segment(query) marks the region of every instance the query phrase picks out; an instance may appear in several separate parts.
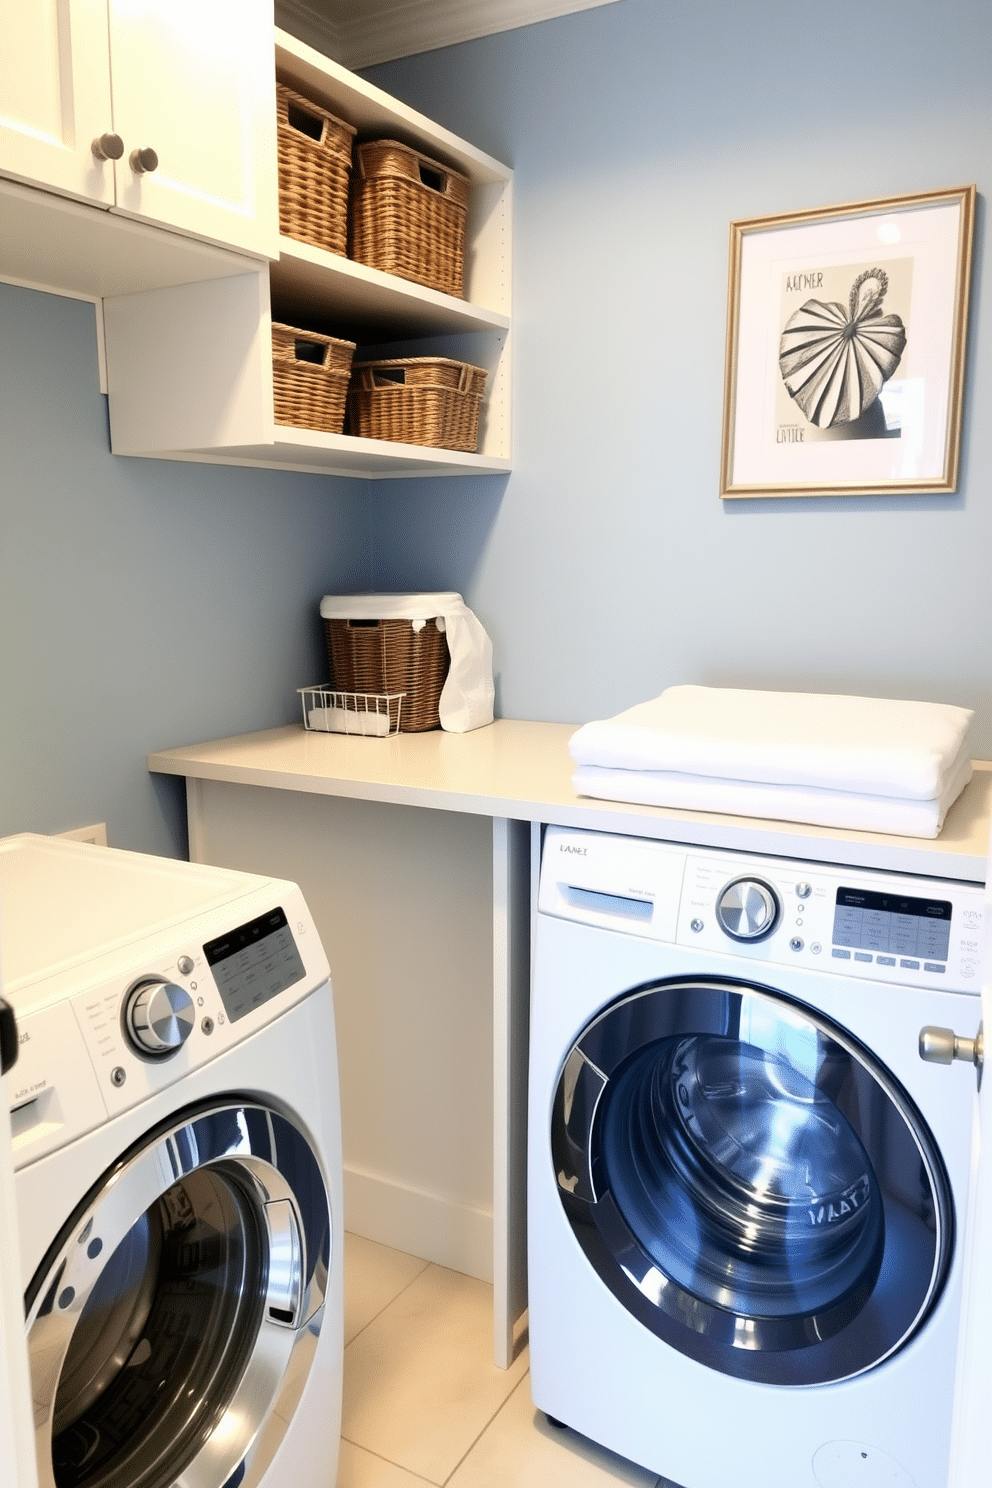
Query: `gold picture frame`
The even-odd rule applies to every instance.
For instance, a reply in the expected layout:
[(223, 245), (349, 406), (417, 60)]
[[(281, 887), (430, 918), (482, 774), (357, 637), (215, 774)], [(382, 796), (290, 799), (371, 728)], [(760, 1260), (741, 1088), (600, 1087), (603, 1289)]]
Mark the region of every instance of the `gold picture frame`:
[(731, 223), (727, 338), (720, 499), (949, 493), (956, 491), (976, 187), (968, 186)]

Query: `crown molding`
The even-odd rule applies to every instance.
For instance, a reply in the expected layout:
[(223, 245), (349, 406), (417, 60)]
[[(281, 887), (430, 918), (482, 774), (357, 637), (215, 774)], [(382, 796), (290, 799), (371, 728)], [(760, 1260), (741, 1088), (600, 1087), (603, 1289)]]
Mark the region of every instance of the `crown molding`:
[(276, 24), (351, 70), (509, 30), (610, 3), (617, 0), (448, 0), (443, 6), (435, 0), (275, 0)]
[(274, 17), (276, 26), (328, 57), (343, 63), (340, 27), (326, 12), (327, 7), (321, 8), (319, 0), (312, 4), (305, 0), (275, 0)]

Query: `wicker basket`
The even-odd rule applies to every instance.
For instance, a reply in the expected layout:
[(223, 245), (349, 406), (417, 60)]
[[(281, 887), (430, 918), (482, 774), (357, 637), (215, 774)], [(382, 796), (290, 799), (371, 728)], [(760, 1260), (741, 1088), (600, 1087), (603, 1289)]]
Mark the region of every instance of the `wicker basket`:
[(469, 184), (467, 177), (394, 140), (380, 140), (356, 146), (355, 171), (352, 182), (350, 257), (367, 265), (458, 297), (464, 297), (464, 243)]
[(347, 252), (347, 227), (352, 145), (355, 128), (277, 81), (277, 114), (280, 233), (344, 257)]
[(421, 357), (354, 363), (348, 398), (349, 432), (355, 436), (472, 452), (477, 451), (482, 394), (487, 375), (486, 370), (446, 358)]
[(340, 434), (343, 430), (350, 371), (356, 344), (276, 323), (272, 325), (274, 415), (276, 424)]
[(440, 727), (438, 705), (450, 661), (446, 637), (433, 619), (422, 622), (405, 619), (324, 619), (326, 645), (333, 686), (343, 691), (387, 694), (404, 693), (399, 728), (401, 732), (424, 731)]

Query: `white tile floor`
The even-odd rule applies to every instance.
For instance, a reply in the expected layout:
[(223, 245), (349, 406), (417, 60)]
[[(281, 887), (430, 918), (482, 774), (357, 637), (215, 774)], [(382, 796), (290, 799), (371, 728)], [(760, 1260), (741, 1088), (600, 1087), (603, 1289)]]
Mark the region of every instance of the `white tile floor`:
[(665, 1488), (666, 1480), (626, 1462), (571, 1431), (554, 1430), (531, 1403), (526, 1348), (506, 1372), (492, 1365), (492, 1289), (486, 1284), (350, 1234), (345, 1247), (345, 1352), (342, 1438), (338, 1488), (584, 1488), (604, 1488), (621, 1484), (644, 1488)]

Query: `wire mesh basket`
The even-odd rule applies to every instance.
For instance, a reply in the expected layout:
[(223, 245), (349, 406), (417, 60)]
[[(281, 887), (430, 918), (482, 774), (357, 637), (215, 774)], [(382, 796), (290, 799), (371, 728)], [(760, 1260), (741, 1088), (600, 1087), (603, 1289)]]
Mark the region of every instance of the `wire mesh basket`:
[(374, 693), (346, 692), (334, 689), (324, 683), (297, 689), (301, 697), (304, 729), (312, 731), (370, 737), (387, 737), (399, 733), (404, 693)]

